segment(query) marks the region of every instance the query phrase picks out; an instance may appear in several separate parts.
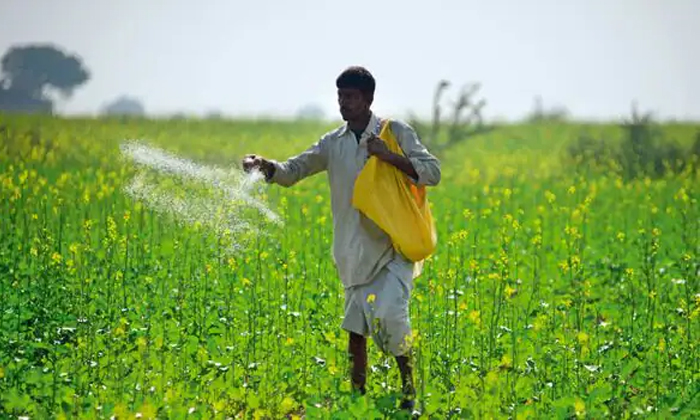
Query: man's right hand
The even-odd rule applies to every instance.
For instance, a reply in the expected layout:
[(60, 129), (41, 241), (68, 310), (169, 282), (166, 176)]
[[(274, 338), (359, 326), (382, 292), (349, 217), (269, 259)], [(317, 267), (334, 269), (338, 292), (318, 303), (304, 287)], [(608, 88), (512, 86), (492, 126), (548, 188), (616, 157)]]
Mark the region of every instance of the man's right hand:
[(267, 180), (273, 176), (275, 168), (272, 162), (258, 155), (252, 154), (248, 154), (243, 158), (242, 162), (243, 170), (247, 173), (253, 170), (259, 170), (265, 174)]

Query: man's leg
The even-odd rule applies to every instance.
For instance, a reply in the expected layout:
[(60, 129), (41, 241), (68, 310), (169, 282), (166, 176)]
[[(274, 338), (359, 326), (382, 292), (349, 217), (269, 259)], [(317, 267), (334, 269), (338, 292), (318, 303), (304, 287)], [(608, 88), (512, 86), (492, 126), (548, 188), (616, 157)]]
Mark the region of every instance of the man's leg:
[(351, 380), (353, 389), (359, 391), (363, 396), (366, 392), (365, 386), (366, 382), (367, 358), (366, 338), (363, 336), (350, 331), (349, 336), (349, 344), (348, 348), (351, 364)]
[(403, 398), (401, 402), (401, 408), (412, 411), (414, 409), (416, 393), (413, 380), (412, 341), (412, 332), (409, 314), (409, 303), (412, 286), (410, 279), (402, 279), (389, 270), (385, 270), (381, 279), (381, 287), (378, 287), (376, 301), (378, 305), (377, 310), (370, 322), (372, 328), (371, 333), (378, 345), (384, 352), (393, 354), (398, 366), (402, 383)]
[(401, 409), (407, 409), (412, 410), (414, 409), (416, 393), (413, 381), (413, 364), (410, 350), (405, 355), (399, 356), (395, 356), (400, 373), (402, 384), (402, 392), (404, 396), (400, 406)]
[(350, 364), (350, 378), (353, 389), (364, 395), (365, 391), (367, 363), (367, 355), (366, 340), (365, 336), (368, 332), (367, 321), (363, 312), (362, 306), (356, 302), (357, 294), (363, 295), (355, 288), (345, 290), (345, 315), (341, 327), (349, 333), (348, 349), (348, 353)]
[[(386, 353), (392, 353), (396, 359), (401, 373), (402, 389), (405, 396), (401, 407), (411, 410), (414, 404), (415, 392), (413, 381), (412, 363), (410, 354), (412, 334), (409, 317), (408, 304), (412, 287), (411, 279), (402, 279), (390, 270), (384, 268), (372, 283), (354, 290), (351, 302), (349, 294), (344, 325), (349, 334), (349, 351), (352, 362), (352, 375), (354, 387), (364, 393), (365, 389), (367, 363), (366, 342), (365, 335), (371, 335), (380, 349)], [(359, 331), (366, 331), (366, 334), (358, 334)]]

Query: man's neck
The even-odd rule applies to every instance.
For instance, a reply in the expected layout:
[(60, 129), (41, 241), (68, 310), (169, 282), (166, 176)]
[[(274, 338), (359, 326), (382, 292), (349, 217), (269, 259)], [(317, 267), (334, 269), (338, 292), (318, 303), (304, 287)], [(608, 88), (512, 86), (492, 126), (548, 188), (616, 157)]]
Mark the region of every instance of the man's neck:
[(371, 111), (368, 111), (364, 116), (357, 119), (348, 121), (348, 127), (352, 130), (364, 130), (367, 126), (368, 125), (371, 118)]

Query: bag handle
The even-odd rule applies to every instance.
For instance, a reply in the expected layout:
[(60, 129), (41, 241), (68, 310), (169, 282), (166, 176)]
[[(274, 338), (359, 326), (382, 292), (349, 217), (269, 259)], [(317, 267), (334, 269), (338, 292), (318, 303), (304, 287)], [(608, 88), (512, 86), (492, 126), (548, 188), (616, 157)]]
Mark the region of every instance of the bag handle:
[(388, 120), (383, 119), (378, 117), (377, 120), (375, 128), (375, 133), (374, 133), (378, 138), (381, 133), (384, 127), (384, 123)]

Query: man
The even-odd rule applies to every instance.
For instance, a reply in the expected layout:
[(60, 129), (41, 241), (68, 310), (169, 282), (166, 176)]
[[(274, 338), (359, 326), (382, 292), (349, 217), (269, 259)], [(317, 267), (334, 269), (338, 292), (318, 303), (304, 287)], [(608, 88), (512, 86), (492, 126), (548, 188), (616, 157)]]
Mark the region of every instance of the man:
[(418, 185), (437, 186), (441, 177), (440, 163), (421, 143), (413, 129), (401, 121), (391, 120), (391, 128), (405, 155), (393, 154), (378, 136), (382, 121), (370, 110), (374, 97), (375, 79), (365, 68), (354, 66), (346, 69), (336, 79), (340, 112), (345, 124), (321, 137), (319, 141), (300, 154), (280, 163), (257, 155), (247, 155), (243, 161), (244, 170), (258, 169), (264, 173), (267, 181), (289, 188), (305, 178), (323, 171), (327, 172), (330, 185), (334, 230), (333, 257), (340, 278), (345, 288), (345, 311), (342, 326), (349, 334), (348, 349), (352, 367), (351, 378), (354, 389), (365, 394), (367, 360), (366, 337), (371, 335), (381, 351), (393, 354), (400, 370), (404, 397), (401, 403), (402, 408), (412, 410), (414, 406), (415, 391), (412, 372), (410, 339), (411, 333), (408, 305), (414, 279), (420, 272), (420, 268), (396, 252), (389, 237), (375, 224), (351, 205), (355, 179), (369, 157), (374, 156), (404, 172), (410, 181)]

